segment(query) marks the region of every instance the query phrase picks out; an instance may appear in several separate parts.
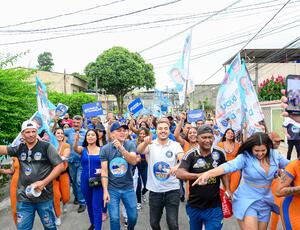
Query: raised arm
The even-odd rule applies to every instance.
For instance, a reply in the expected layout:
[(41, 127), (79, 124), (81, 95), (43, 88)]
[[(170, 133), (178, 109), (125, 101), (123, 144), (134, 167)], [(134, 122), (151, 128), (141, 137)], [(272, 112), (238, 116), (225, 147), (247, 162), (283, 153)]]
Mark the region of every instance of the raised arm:
[(147, 148), (148, 145), (152, 143), (152, 135), (150, 132), (150, 135), (144, 138), (144, 142), (140, 143), (137, 148), (137, 152), (140, 153), (144, 153), (146, 148)]
[(79, 137), (79, 133), (75, 133), (74, 136), (75, 134), (74, 139), (74, 141), (73, 145), (74, 151), (81, 155), (82, 153), (83, 148), (82, 146), (78, 146)]
[(174, 135), (177, 142), (179, 142), (181, 146), (185, 146), (184, 145), (186, 141), (180, 136), (180, 132), (184, 124), (184, 120), (186, 119), (186, 115), (183, 111), (180, 115), (180, 120), (177, 126), (176, 127), (175, 132), (174, 130)]
[(5, 145), (0, 145), (0, 155), (8, 155), (8, 153), (7, 146)]
[(134, 124), (134, 121), (132, 117), (129, 124), (129, 128), (136, 134), (140, 133), (139, 132), (138, 128), (137, 130)]

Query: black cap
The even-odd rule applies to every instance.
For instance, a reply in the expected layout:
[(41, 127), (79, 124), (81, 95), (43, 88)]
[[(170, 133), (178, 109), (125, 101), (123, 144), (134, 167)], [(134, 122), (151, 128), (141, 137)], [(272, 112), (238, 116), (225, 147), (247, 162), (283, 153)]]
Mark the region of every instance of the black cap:
[(98, 131), (104, 132), (105, 130), (105, 126), (104, 128), (103, 124), (98, 124), (95, 126), (95, 130), (100, 130)]
[(209, 133), (213, 134), (213, 132), (212, 128), (208, 125), (204, 125), (200, 126), (197, 130), (197, 135), (200, 135), (205, 133)]

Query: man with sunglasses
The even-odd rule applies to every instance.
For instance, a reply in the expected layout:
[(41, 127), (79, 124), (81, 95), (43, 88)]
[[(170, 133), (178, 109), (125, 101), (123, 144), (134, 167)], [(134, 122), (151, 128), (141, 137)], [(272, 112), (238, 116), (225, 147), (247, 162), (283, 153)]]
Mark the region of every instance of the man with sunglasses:
[(29, 120), (24, 122), (23, 123), (21, 132), (24, 142), (19, 145), (14, 147), (0, 145), (0, 155), (7, 155), (18, 158), (20, 163), (20, 169), (17, 193), (17, 224), (19, 230), (23, 230), (32, 229), (36, 210), (40, 217), (42, 223), (45, 229), (56, 229), (55, 222), (55, 218), (53, 210), (53, 195), (52, 182), (64, 169), (62, 160), (52, 144), (37, 139), (37, 127), (35, 122)]

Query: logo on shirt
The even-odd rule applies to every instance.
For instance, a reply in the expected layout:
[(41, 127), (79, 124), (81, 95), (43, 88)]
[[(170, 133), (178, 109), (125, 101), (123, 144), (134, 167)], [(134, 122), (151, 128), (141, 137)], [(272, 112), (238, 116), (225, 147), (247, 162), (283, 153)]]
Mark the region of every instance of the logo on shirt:
[(32, 169), (30, 167), (26, 167), (25, 170), (25, 175), (27, 176), (31, 175)]
[(215, 161), (219, 160), (220, 156), (221, 155), (217, 152), (213, 152), (212, 155), (212, 159)]
[(160, 161), (160, 162), (155, 163), (153, 167), (153, 172), (156, 179), (160, 181), (165, 181), (169, 178), (170, 174), (169, 176), (170, 167), (168, 163)]
[(128, 169), (128, 165), (127, 161), (123, 158), (121, 157), (116, 157), (118, 158), (114, 158), (110, 163), (109, 167), (112, 174), (116, 177), (121, 177), (125, 175)]
[(41, 152), (36, 152), (34, 155), (34, 159), (37, 161), (41, 160), (42, 154)]
[(291, 129), (292, 132), (295, 133), (299, 133), (300, 131), (300, 129), (297, 127), (293, 125)]
[(28, 155), (24, 152), (23, 151), (20, 155), (20, 157), (21, 161), (25, 161), (27, 156)]
[(173, 152), (169, 150), (165, 153), (166, 157), (171, 158), (173, 156)]
[(202, 168), (206, 165), (206, 161), (204, 159), (200, 158), (201, 159), (198, 159), (196, 164), (194, 164), (193, 168)]

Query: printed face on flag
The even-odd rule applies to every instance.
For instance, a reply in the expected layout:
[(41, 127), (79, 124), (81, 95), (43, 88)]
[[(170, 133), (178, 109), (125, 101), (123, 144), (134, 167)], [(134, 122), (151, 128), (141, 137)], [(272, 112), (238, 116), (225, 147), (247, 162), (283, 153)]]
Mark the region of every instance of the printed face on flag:
[(183, 85), (185, 81), (184, 80), (184, 79), (182, 75), (182, 71), (177, 67), (173, 67), (170, 71), (170, 75), (175, 84), (179, 85)]

